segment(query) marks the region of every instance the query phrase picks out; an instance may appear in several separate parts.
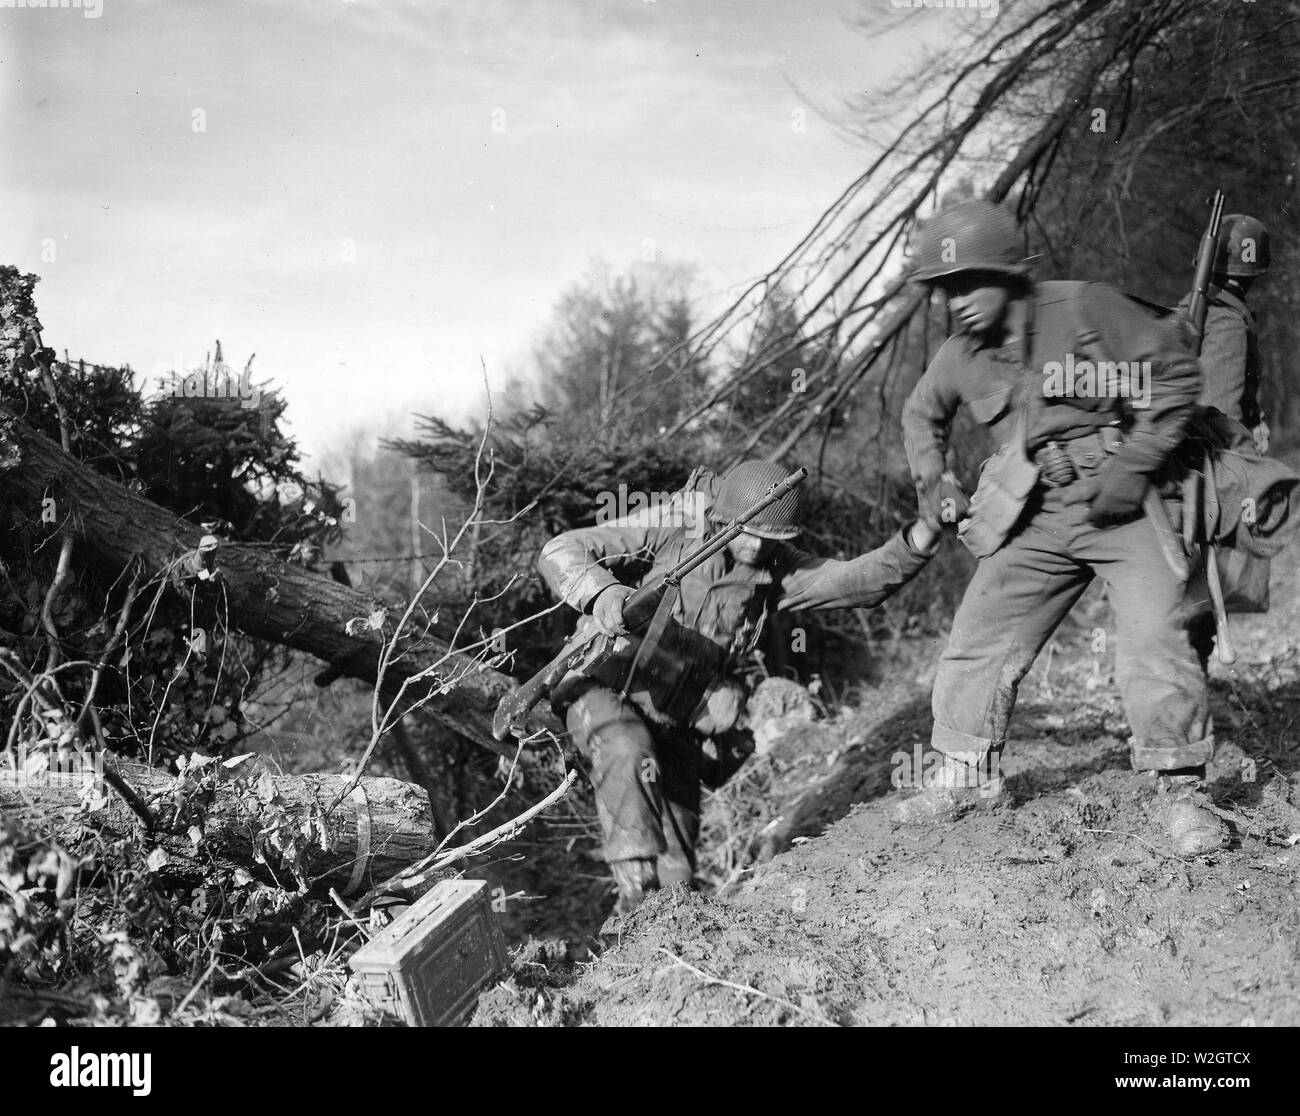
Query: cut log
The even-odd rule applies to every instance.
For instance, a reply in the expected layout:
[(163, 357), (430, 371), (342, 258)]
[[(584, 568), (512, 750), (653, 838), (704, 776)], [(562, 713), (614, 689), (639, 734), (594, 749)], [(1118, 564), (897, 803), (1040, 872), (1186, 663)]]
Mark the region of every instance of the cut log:
[[(67, 530), (116, 573), (138, 559), (149, 576), (173, 570), (197, 553), (201, 529), (75, 460), (11, 411), (0, 406), (0, 494), (40, 517), (43, 500), (52, 496)], [(214, 554), (230, 625), (252, 636), (310, 653), (331, 665), (339, 673), (374, 684), (378, 674), (382, 642), (378, 631), (351, 636), (345, 628), (349, 620), (370, 615), (377, 608), (372, 598), (332, 579), (274, 557), (264, 549), (223, 542)], [(393, 695), (403, 681), (440, 662), (436, 673), (409, 688), (406, 705), (431, 696), (424, 710), (440, 723), (499, 754), (513, 756), (515, 748), (496, 742), (491, 733), (492, 715), (501, 696), (515, 688), (514, 680), (427, 635), (385, 671), (385, 692)], [(563, 731), (544, 704), (531, 715), (526, 728)]]
[(347, 782), (345, 776), (329, 774), (275, 775), (245, 760), (232, 770), (215, 760), (175, 776), (143, 765), (119, 764), (118, 771), (147, 803), (158, 824), (148, 832), (127, 805), (90, 771), (41, 771), (30, 774), (0, 769), (0, 812), (29, 832), (44, 833), (76, 847), (75, 836), (87, 826), (112, 841), (134, 835), (162, 852), (155, 858), (159, 870), (184, 876), (204, 874), (213, 859), (273, 875), (281, 880), (333, 885), (350, 893), (367, 890), (403, 868), (429, 855), (438, 846), (426, 792), (417, 786), (392, 778), (368, 777), (325, 818), (324, 814)]

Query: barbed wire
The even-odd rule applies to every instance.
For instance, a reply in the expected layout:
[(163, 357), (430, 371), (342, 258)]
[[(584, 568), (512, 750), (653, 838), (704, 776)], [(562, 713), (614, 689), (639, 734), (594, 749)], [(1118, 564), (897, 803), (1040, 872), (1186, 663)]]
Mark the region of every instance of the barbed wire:
[(340, 556), (332, 557), (329, 561), (339, 561), (347, 565), (352, 565), (420, 561), (424, 561), (430, 556), (424, 555), (409, 555), (356, 557)]

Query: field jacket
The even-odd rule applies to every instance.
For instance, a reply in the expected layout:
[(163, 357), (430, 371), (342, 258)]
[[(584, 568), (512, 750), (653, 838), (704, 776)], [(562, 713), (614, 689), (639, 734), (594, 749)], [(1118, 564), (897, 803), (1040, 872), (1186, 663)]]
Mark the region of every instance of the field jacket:
[[(1212, 286), (1207, 293), (1207, 311), (1199, 358), (1205, 375), (1200, 402), (1221, 412), (1251, 428), (1255, 427), (1262, 419), (1259, 397), (1260, 382), (1258, 348), (1258, 328), (1255, 316), (1243, 300), (1228, 291)], [(1191, 295), (1180, 301), (1179, 310), (1186, 312)]]
[[(902, 418), (905, 447), (913, 476), (925, 482), (943, 474), (951, 421), (962, 404), (1004, 447), (1019, 425), (1017, 411), (1024, 406), (1025, 451), (1031, 455), (1050, 441), (1066, 442), (1098, 433), (1103, 426), (1119, 423), (1124, 440), (1107, 465), (1151, 476), (1181, 441), (1201, 391), (1201, 369), (1179, 330), (1109, 284), (1059, 281), (1036, 284), (1028, 302), (1027, 348), (1010, 337), (999, 347), (967, 334), (952, 336), (942, 346), (905, 403)], [(1087, 390), (1083, 378), (1065, 381), (1069, 390), (1054, 393), (1056, 367), (1073, 369), (1105, 352), (1105, 359), (1142, 367), (1149, 398), (1135, 401)]]

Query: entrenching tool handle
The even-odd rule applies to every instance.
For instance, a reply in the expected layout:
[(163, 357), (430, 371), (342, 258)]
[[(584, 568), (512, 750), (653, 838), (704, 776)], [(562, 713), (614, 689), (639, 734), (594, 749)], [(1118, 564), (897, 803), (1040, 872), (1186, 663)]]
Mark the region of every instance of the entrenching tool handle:
[(1231, 665), (1236, 662), (1237, 656), (1232, 643), (1228, 615), (1227, 615), (1217, 558), (1216, 548), (1211, 544), (1207, 544), (1205, 548), (1207, 582), (1216, 620), (1217, 632), (1216, 653), (1221, 663)]
[(1143, 509), (1153, 528), (1163, 557), (1171, 570), (1181, 583), (1186, 583), (1189, 575), (1188, 563), (1179, 538), (1175, 533), (1163, 500), (1155, 487), (1150, 486), (1143, 499)]

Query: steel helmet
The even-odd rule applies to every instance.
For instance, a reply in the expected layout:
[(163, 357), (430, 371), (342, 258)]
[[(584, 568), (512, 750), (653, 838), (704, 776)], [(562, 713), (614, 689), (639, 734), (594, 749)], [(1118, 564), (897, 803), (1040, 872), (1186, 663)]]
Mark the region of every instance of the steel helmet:
[(1220, 227), (1218, 245), (1212, 270), (1214, 275), (1225, 275), (1231, 277), (1254, 277), (1264, 274), (1268, 269), (1270, 261), (1269, 239), (1267, 229), (1259, 220), (1244, 214), (1230, 214), (1223, 217)]
[(924, 223), (921, 229), (920, 249), (916, 257), (917, 266), (911, 277), (914, 282), (931, 283), (945, 276), (971, 271), (983, 271), (1020, 276), (1028, 274), (1032, 261), (1025, 253), (1023, 233), (1014, 215), (1004, 207), (985, 200), (971, 200), (951, 206)]
[[(741, 514), (768, 493), (774, 484), (786, 479), (787, 471), (776, 463), (762, 460), (746, 460), (735, 465), (723, 478), (714, 504), (709, 514), (715, 520), (727, 522)], [(745, 525), (746, 532), (770, 539), (791, 539), (799, 535), (802, 513), (802, 489), (797, 486)]]

